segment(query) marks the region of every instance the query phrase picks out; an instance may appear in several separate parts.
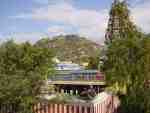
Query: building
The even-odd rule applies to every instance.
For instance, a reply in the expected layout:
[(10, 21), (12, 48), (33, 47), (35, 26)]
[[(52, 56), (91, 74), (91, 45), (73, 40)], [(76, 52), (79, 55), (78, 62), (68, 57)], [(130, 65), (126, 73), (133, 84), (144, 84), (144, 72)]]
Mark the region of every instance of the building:
[(85, 69), (83, 67), (77, 64), (70, 62), (62, 62), (57, 64), (56, 65), (55, 70), (57, 71), (61, 70), (59, 71), (62, 71), (65, 70), (63, 71), (68, 70), (80, 70)]
[(54, 75), (49, 77), (48, 82), (49, 85), (54, 85), (55, 87), (55, 93), (51, 94), (47, 99), (49, 101), (44, 103), (40, 103), (34, 107), (35, 112), (38, 113), (114, 113), (117, 108), (119, 104), (120, 103), (114, 104), (114, 99), (118, 100), (117, 98), (112, 95), (106, 92), (104, 92), (104, 87), (106, 86), (105, 81), (105, 75), (97, 70), (86, 70), (82, 68), (78, 68), (81, 66), (75, 64), (71, 65), (65, 64), (66, 65), (59, 64), (56, 69), (57, 69), (55, 74)]
[[(81, 66), (77, 65), (79, 64), (67, 63), (63, 62), (56, 65), (56, 72), (48, 78), (48, 84), (51, 85), (55, 86), (54, 90), (56, 91), (50, 95), (47, 99), (49, 101), (45, 103), (46, 104), (40, 103), (34, 107), (36, 108), (34, 108), (37, 113), (115, 113), (119, 105), (119, 99), (115, 96), (109, 93), (104, 91), (105, 86), (106, 88), (105, 76), (103, 73), (97, 70), (86, 70)], [(111, 42), (114, 35), (118, 37), (120, 37), (120, 31), (123, 29), (119, 27), (121, 18), (113, 11), (113, 7), (118, 4), (120, 0), (114, 0), (113, 6), (112, 5), (112, 9), (110, 12), (110, 17), (106, 34), (106, 40), (107, 42)]]
[(56, 75), (51, 76), (48, 80), (49, 84), (51, 85), (55, 85), (56, 87), (56, 92), (68, 92), (68, 94), (71, 90), (73, 93), (74, 94), (79, 93), (77, 94), (82, 95), (84, 92), (87, 93), (89, 92), (92, 93), (93, 90), (93, 94), (92, 94), (90, 95), (94, 95), (96, 93), (98, 93), (102, 91), (106, 84), (105, 83), (105, 76), (100, 72), (96, 70), (68, 70), (66, 71), (62, 70), (64, 71), (60, 70), (62, 71), (58, 71), (54, 74)]
[(112, 5), (109, 15), (108, 25), (105, 36), (105, 42), (108, 43), (112, 42), (114, 38), (119, 38), (126, 37), (126, 32), (130, 29), (135, 28), (131, 25), (133, 24), (130, 22), (129, 16), (129, 12), (127, 6), (127, 4), (125, 0), (122, 2), (119, 0), (114, 0), (114, 3), (113, 1)]

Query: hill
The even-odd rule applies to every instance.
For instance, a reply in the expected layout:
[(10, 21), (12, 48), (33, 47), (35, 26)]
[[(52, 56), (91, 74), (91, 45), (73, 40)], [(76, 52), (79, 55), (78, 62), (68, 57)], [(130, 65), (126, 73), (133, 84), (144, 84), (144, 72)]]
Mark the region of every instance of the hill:
[(71, 61), (75, 63), (80, 63), (87, 62), (89, 61), (89, 57), (93, 57), (99, 54), (100, 52), (100, 50), (101, 46), (97, 44), (96, 43), (86, 39), (87, 38), (76, 36), (78, 35), (68, 35), (62, 36), (63, 35), (54, 37), (51, 39), (48, 38), (39, 40), (36, 44), (38, 46), (43, 47), (50, 48), (55, 51), (56, 56), (59, 60), (64, 61)]

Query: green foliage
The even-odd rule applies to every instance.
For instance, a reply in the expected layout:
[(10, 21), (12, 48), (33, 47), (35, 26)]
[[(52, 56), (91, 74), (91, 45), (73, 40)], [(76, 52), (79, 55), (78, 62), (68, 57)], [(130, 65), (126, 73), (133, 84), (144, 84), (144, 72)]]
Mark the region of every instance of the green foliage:
[[(107, 58), (104, 62), (103, 70), (105, 71), (107, 82), (113, 91), (121, 97), (122, 104), (121, 109), (126, 113), (149, 113), (147, 112), (150, 108), (149, 104), (150, 98), (149, 94), (150, 90), (146, 87), (145, 86), (145, 81), (150, 79), (150, 40), (146, 38), (138, 38), (128, 37), (130, 38), (114, 40), (108, 47), (106, 54)], [(123, 95), (125, 96), (120, 96)]]
[[(52, 52), (49, 50), (45, 48), (36, 47), (28, 43), (18, 44), (17, 44), (12, 41), (7, 42), (0, 45), (0, 103), (5, 104), (14, 104), (21, 107), (19, 107), (15, 108), (19, 110), (19, 108), (25, 107), (29, 108), (31, 104), (35, 101), (37, 96), (39, 95), (41, 86), (42, 86), (44, 80), (46, 79), (49, 72), (49, 68), (52, 68), (52, 62), (51, 60), (52, 56)], [(28, 110), (30, 109), (25, 109)]]
[(150, 37), (143, 35), (143, 33), (139, 32), (134, 24), (130, 21), (129, 16), (129, 12), (126, 5), (123, 3), (118, 3), (118, 4), (112, 7), (111, 13), (116, 13), (120, 19), (120, 26), (121, 28), (119, 32), (120, 33), (120, 37), (112, 36), (113, 37), (113, 41), (107, 45), (106, 55), (103, 64), (102, 68), (106, 75), (106, 78), (108, 86), (108, 90), (112, 91), (120, 97), (121, 103), (121, 107), (120, 105), (121, 112), (126, 113), (150, 113), (150, 88), (146, 87), (145, 82), (150, 79)]
[(100, 62), (99, 56), (95, 56), (97, 57), (90, 57), (89, 60), (88, 64), (87, 69), (99, 69), (99, 60)]
[(76, 95), (62, 93), (58, 93), (58, 94), (52, 96), (50, 100), (48, 101), (51, 103), (56, 103), (61, 104), (59, 103), (64, 104), (72, 103), (70, 104), (76, 103), (76, 104), (80, 103), (84, 103), (83, 104), (88, 102), (91, 100), (87, 99), (86, 101), (84, 97), (84, 99), (79, 95), (78, 94)]

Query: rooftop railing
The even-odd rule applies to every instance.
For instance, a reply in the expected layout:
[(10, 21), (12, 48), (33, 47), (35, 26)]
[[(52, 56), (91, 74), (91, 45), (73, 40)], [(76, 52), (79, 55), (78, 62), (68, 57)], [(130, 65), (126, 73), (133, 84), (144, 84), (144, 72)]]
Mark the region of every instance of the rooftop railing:
[(105, 77), (104, 76), (96, 75), (55, 75), (51, 77), (50, 80), (53, 81), (101, 81), (105, 80)]

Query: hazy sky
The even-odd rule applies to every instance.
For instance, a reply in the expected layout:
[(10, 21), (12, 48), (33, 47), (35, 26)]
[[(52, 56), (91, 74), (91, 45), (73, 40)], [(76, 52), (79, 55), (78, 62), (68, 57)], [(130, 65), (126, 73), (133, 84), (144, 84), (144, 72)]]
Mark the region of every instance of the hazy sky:
[[(59, 35), (60, 34), (78, 34), (82, 36), (85, 36), (91, 40), (96, 41), (99, 43), (103, 43), (105, 31), (107, 26), (109, 10), (110, 10), (111, 4), (113, 0), (0, 0), (0, 40), (5, 40), (9, 38), (13, 38), (18, 42), (29, 41), (34, 42), (41, 38), (42, 37)], [(128, 0), (128, 3), (131, 10), (131, 18), (137, 25), (140, 28), (145, 32), (150, 32), (150, 0)]]

